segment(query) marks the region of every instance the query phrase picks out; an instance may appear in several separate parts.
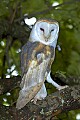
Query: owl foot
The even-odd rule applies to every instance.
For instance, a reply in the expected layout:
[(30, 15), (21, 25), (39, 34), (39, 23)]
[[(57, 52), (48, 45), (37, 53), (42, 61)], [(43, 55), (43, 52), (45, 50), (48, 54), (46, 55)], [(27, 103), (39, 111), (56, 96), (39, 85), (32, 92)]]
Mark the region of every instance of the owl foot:
[(37, 101), (38, 100), (34, 98), (34, 99), (31, 100), (31, 103), (32, 101), (35, 105)]
[(57, 88), (59, 91), (68, 87), (70, 86), (66, 85), (64, 86), (60, 86)]
[(54, 81), (53, 80), (50, 75), (50, 71), (47, 76), (47, 82), (51, 83), (51, 84), (57, 88), (59, 90), (64, 89), (68, 87), (68, 85), (62, 86), (58, 84)]
[(39, 98), (34, 97), (31, 101), (32, 102), (35, 104), (36, 104), (38, 100), (42, 100), (43, 99)]

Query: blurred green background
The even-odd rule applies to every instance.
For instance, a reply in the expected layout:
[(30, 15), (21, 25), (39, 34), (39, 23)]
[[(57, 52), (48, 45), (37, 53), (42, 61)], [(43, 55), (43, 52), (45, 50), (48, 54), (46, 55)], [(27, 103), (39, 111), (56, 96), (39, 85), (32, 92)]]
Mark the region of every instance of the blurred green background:
[[(20, 62), (20, 58), (21, 48), (28, 40), (30, 32), (32, 27), (32, 22), (30, 26), (27, 21), (26, 23), (25, 20), (26, 18), (29, 22), (33, 17), (35, 18), (31, 20), (34, 22), (34, 19), (47, 18), (50, 18), (55, 19), (59, 22), (60, 26), (60, 31), (58, 41), (58, 45), (56, 51), (56, 57), (54, 62), (52, 66), (52, 72), (53, 74), (57, 72), (57, 71), (61, 71), (62, 72), (67, 74), (65, 75), (80, 76), (80, 0), (1, 0), (0, 3), (0, 78), (7, 78), (19, 75), (21, 75)], [(71, 111), (61, 116), (59, 116), (59, 119), (64, 120), (76, 120), (80, 120), (80, 118), (78, 119), (76, 117), (76, 115), (80, 113), (80, 111), (78, 110), (76, 111)], [(3, 104), (7, 106), (8, 101), (9, 102), (11, 103), (11, 100), (14, 98), (16, 91), (15, 89), (13, 93), (12, 92), (12, 96), (10, 95), (8, 95), (7, 101), (6, 103), (3, 99), (5, 95), (1, 96), (0, 99), (3, 103)]]

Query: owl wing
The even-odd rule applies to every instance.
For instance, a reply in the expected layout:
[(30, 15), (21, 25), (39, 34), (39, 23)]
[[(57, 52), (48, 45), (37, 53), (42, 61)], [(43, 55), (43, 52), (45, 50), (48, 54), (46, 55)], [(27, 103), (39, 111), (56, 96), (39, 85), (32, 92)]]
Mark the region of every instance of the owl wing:
[(34, 42), (36, 43), (31, 44), (33, 43), (27, 43), (22, 49), (21, 60), (22, 76), (23, 76), (22, 79), (21, 86), (20, 84), (21, 89), (19, 93), (19, 97), (17, 101), (16, 108), (19, 109), (20, 109), (26, 105), (31, 99), (35, 97), (35, 96), (41, 88), (45, 80), (46, 75), (48, 66), (50, 62), (51, 57), (51, 53), (50, 49), (47, 49), (46, 46), (38, 42)]

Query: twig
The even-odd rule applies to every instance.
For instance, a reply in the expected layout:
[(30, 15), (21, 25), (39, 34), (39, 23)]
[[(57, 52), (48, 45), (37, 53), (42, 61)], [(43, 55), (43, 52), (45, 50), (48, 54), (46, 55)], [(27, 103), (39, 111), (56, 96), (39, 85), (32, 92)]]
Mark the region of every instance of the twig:
[(18, 7), (20, 3), (19, 1), (16, 5), (16, 6), (13, 13), (11, 17), (10, 24), (12, 24), (14, 20), (17, 10)]
[(31, 13), (30, 15), (26, 15), (18, 19), (15, 19), (14, 22), (19, 22), (17, 21), (23, 20), (28, 17), (29, 18), (40, 14), (44, 14), (47, 13), (53, 9), (54, 9), (61, 6), (70, 4), (74, 4), (76, 2), (80, 2), (80, 0), (75, 0), (73, 1), (73, 0), (68, 2), (64, 2), (56, 6), (51, 6), (47, 9), (39, 12)]

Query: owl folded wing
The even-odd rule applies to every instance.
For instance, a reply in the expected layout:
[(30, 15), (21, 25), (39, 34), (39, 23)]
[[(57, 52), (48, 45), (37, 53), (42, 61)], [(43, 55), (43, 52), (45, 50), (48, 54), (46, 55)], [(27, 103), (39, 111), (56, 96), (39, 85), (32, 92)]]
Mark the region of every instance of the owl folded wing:
[[(50, 60), (50, 56), (52, 55), (48, 55), (46, 58), (46, 54), (43, 54), (45, 53), (41, 51), (40, 53), (39, 51), (39, 54), (36, 54), (36, 51), (34, 57), (33, 55), (32, 55), (36, 49), (34, 49), (32, 50), (30, 55), (28, 55), (28, 49), (25, 45), (26, 48), (25, 51), (22, 52), (21, 60), (24, 60), (20, 62), (25, 64), (22, 65), (21, 63), (22, 68), (23, 72), (22, 70), (23, 74), (21, 75), (23, 75), (21, 84), (20, 85), (21, 89), (19, 95), (19, 97), (17, 101), (16, 107), (19, 109), (25, 106), (31, 99), (35, 97), (35, 96), (41, 88), (45, 80), (45, 78), (47, 73), (46, 71)], [(38, 44), (40, 43), (38, 43), (36, 44), (35, 42), (36, 45), (32, 45), (32, 48)], [(29, 56), (30, 58), (30, 59), (28, 58)], [(38, 53), (38, 49), (37, 51)]]

